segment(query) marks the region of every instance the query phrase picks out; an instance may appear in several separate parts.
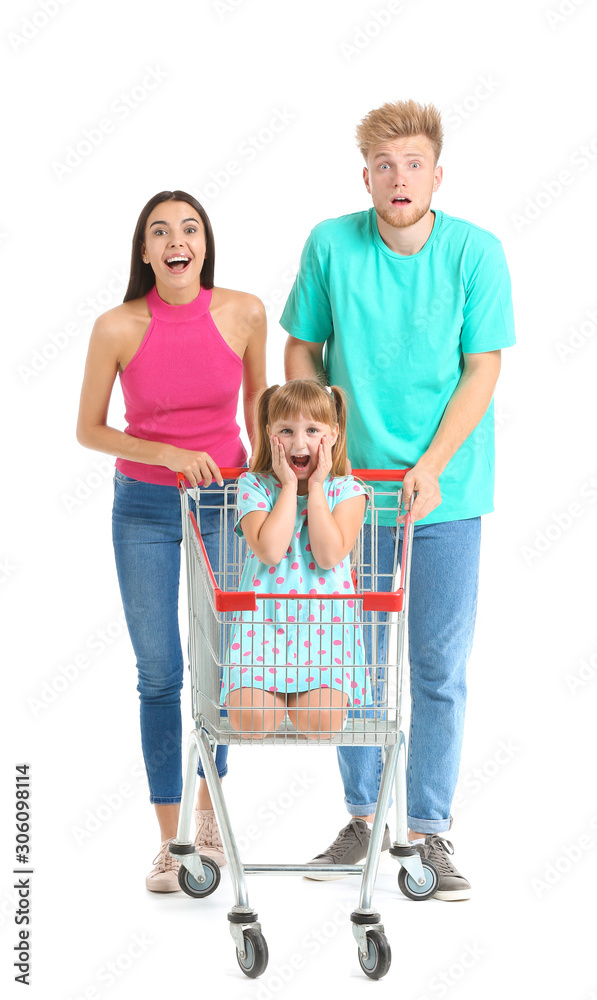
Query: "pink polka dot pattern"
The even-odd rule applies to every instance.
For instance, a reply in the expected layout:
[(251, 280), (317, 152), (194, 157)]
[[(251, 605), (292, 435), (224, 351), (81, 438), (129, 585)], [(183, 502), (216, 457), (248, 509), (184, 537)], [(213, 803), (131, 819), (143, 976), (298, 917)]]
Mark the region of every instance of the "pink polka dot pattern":
[[(270, 596), (257, 597), (257, 612), (236, 612), (230, 626), (228, 663), (225, 667), (220, 698), (225, 705), (227, 693), (242, 686), (250, 686), (278, 693), (310, 690), (317, 704), (317, 689), (333, 687), (342, 690), (354, 705), (371, 704), (371, 697), (358, 616), (360, 602), (342, 599), (341, 595), (351, 596), (354, 589), (348, 557), (330, 569), (320, 568), (313, 556), (308, 534), (308, 511), (304, 496), (297, 506), (293, 535), (278, 565), (263, 564), (254, 553), (249, 553), (237, 588)], [(238, 494), (244, 515), (253, 510), (271, 511), (281, 484), (271, 475), (243, 474)], [(352, 477), (327, 479), (324, 490), (330, 508), (365, 491)], [(324, 595), (336, 595), (339, 599), (321, 600)], [(298, 594), (309, 594), (308, 599), (298, 599)]]

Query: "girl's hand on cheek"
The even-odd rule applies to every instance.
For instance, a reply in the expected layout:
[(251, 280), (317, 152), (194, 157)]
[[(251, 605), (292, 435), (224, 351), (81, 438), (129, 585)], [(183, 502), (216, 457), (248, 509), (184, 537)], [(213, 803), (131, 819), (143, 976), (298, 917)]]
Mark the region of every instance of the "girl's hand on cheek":
[(324, 435), (321, 439), (318, 451), (318, 463), (316, 468), (309, 478), (309, 488), (313, 484), (322, 484), (331, 471), (332, 465), (331, 443), (328, 435)]
[(283, 446), (277, 437), (271, 437), (270, 442), (272, 458), (272, 470), (282, 485), (292, 485), (297, 486), (297, 478), (294, 472), (287, 462), (285, 452)]

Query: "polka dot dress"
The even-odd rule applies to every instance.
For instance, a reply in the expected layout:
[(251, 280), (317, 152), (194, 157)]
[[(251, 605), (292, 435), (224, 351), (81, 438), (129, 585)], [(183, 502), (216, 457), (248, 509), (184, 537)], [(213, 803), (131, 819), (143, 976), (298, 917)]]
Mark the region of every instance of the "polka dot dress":
[[(258, 612), (238, 612), (232, 630), (222, 684), (221, 703), (225, 704), (229, 692), (240, 687), (253, 687), (283, 694), (330, 687), (347, 693), (350, 705), (372, 704), (368, 672), (365, 666), (364, 641), (359, 618), (359, 602), (334, 600), (332, 595), (354, 593), (349, 557), (332, 569), (323, 570), (315, 563), (309, 543), (306, 496), (297, 496), (297, 511), (292, 541), (280, 563), (274, 567), (260, 562), (253, 552), (248, 554), (238, 589), (258, 593), (289, 594), (289, 598), (258, 600)], [(272, 511), (280, 485), (273, 475), (245, 473), (239, 480), (236, 532), (242, 536), (241, 517), (253, 510)], [(358, 481), (350, 476), (325, 479), (324, 490), (331, 511), (341, 501), (367, 493)], [(295, 599), (292, 594), (307, 594), (309, 598)]]

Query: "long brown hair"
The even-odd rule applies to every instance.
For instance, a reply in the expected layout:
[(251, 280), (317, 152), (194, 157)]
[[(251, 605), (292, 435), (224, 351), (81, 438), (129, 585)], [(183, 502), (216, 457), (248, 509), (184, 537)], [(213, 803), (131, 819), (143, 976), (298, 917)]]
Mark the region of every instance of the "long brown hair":
[(200, 275), (201, 288), (210, 289), (214, 286), (215, 247), (212, 228), (207, 214), (201, 204), (192, 195), (180, 190), (161, 192), (152, 197), (143, 208), (139, 217), (133, 237), (130, 276), (129, 283), (123, 301), (127, 301), (145, 296), (155, 284), (155, 276), (151, 265), (143, 263), (142, 254), (142, 247), (145, 241), (145, 231), (148, 218), (157, 205), (167, 201), (179, 201), (188, 203), (196, 211), (204, 226), (206, 242), (206, 256)]
[(334, 427), (338, 423), (338, 436), (332, 448), (332, 465), (330, 476), (345, 476), (347, 472), (347, 454), (346, 435), (347, 409), (345, 395), (339, 387), (333, 385), (328, 389), (315, 379), (307, 380), (292, 380), (281, 386), (277, 385), (268, 388), (261, 393), (256, 404), (256, 439), (254, 453), (250, 468), (253, 473), (272, 473), (272, 461), (270, 441), (267, 428), (280, 420), (297, 418), (301, 415), (305, 418)]

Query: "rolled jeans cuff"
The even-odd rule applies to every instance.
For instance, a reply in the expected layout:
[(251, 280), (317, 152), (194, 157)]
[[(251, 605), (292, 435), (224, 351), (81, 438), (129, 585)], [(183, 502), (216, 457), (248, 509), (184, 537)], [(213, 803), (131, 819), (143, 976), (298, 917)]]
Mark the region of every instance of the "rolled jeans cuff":
[[(220, 779), (224, 777), (228, 772), (228, 768), (227, 763), (222, 769), (218, 768), (218, 775)], [(200, 761), (199, 761), (197, 773), (200, 778), (205, 778), (205, 774)]]
[(434, 834), (446, 832), (451, 828), (451, 816), (446, 819), (433, 820), (419, 819), (408, 815), (407, 820), (408, 828), (413, 831), (428, 834)]
[[(358, 818), (375, 814), (377, 805), (376, 801), (366, 804), (351, 804), (345, 799), (347, 809), (351, 816)], [(393, 804), (391, 798), (387, 809)]]

